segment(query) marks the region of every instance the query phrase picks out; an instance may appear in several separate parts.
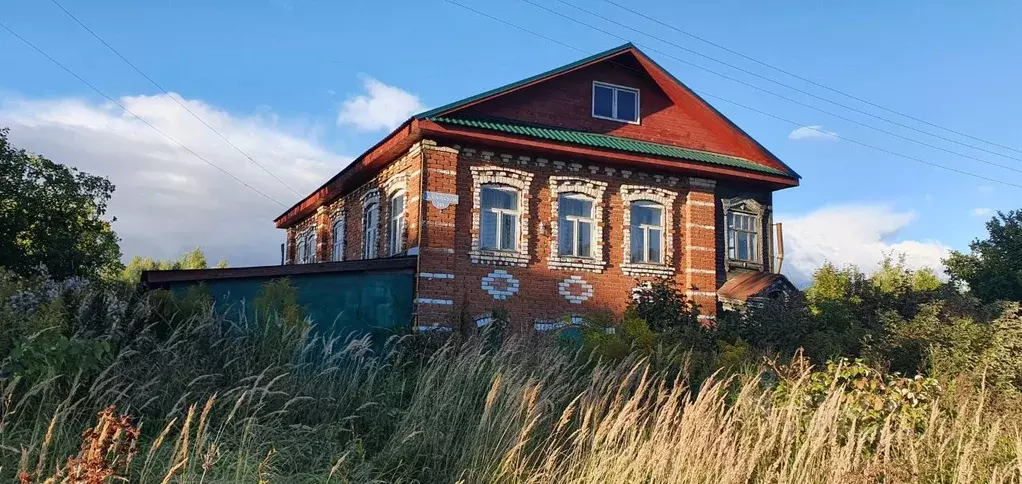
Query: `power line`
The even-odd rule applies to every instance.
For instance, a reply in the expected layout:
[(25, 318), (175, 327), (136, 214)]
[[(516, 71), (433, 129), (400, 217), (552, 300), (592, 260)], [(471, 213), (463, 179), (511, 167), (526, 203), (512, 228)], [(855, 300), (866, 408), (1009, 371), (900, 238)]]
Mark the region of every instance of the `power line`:
[(286, 208), (286, 205), (243, 181), (233, 174), (205, 158), (181, 143), (148, 121), (128, 109), (121, 103), (114, 99), (61, 63), (44, 51), (26, 39), (15, 32), (2, 22), (0, 22), (0, 27), (19, 40), (46, 58), (66, 72), (127, 113), (159, 133), (172, 142), (188, 152), (197, 158), (229, 176), (239, 183), (271, 201)]
[(607, 3), (662, 26), (760, 65), (810, 84), (846, 97), (884, 111), (939, 129), (961, 136), (1014, 152), (1022, 153), (1022, 150), (1018, 149), (981, 138), (933, 123), (917, 117), (895, 110), (812, 80), (792, 72), (757, 59), (714, 42), (642, 13), (612, 0), (602, 0)]
[(85, 30), (144, 78), (168, 96), (173, 101), (242, 155), (296, 195), (301, 196), (299, 192), (278, 177), (243, 150), (232, 142), (224, 135), (209, 124), (202, 118), (190, 109), (175, 96), (149, 76), (128, 59), (64, 7), (56, 0), (50, 1), (61, 10), (81, 27)]
[[(912, 126), (853, 107), (815, 94), (732, 64), (672, 42), (577, 6), (564, 0), (556, 0), (560, 3), (608, 22), (698, 56), (802, 94), (848, 110), (861, 114), (910, 130), (945, 141), (994, 155), (1022, 162), (1022, 158), (1008, 155), (919, 129)], [(613, 34), (583, 22), (527, 0), (522, 0), (537, 7), (589, 27), (611, 35)], [(711, 73), (734, 80), (729, 77), (694, 64), (675, 58), (675, 59)], [(797, 102), (783, 96), (752, 85), (745, 84), (752, 87), (793, 102)], [(1022, 151), (1004, 146), (1000, 147), (1021, 153)], [(817, 109), (822, 112), (830, 114), (826, 111)], [(808, 107), (812, 106), (801, 104)]]
[[(987, 181), (1017, 188), (1022, 188), (1022, 185), (993, 178), (958, 169), (894, 151), (844, 136), (841, 136), (808, 126), (801, 123), (772, 114), (725, 98), (701, 91), (693, 91), (697, 94), (717, 99), (793, 125), (803, 127), (807, 129), (877, 151), (952, 172)], [(579, 52), (588, 53), (588, 51), (578, 47), (536, 32), (508, 21), (480, 11), (462, 4), (454, 0), (443, 0), (446, 2), (519, 30)], [(622, 67), (631, 68), (620, 63)]]
[[(1012, 167), (941, 147), (880, 128), (812, 105), (691, 62), (668, 53), (648, 46), (642, 46), (648, 50), (665, 56), (692, 67), (768, 94), (778, 98), (863, 127), (917, 144), (1011, 171), (1022, 173), (1022, 169)], [(859, 110), (830, 100), (730, 64), (699, 53), (599, 15), (580, 8), (562, 0), (558, 0), (559, 2), (614, 24), (668, 44), (760, 78), (767, 80), (801, 93), (859, 113), (867, 115), (899, 126), (944, 140), (998, 156), (1022, 162), (1022, 158), (1014, 157), (953, 140), (942, 136), (936, 135)], [(589, 28), (624, 41), (629, 39), (529, 0), (522, 1), (548, 12)]]

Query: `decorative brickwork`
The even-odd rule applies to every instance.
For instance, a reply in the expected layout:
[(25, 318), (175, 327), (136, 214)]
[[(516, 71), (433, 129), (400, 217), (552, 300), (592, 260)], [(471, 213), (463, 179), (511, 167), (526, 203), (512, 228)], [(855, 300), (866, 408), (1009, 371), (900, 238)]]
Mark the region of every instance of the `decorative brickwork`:
[[(673, 256), (674, 214), (673, 206), (678, 193), (666, 189), (642, 185), (622, 185), (620, 189), (622, 202), (624, 206), (623, 215), (623, 224), (624, 231), (622, 272), (627, 275), (638, 276), (671, 276), (675, 273)], [(659, 264), (631, 262), (630, 252), (631, 248), (631, 202), (648, 201), (658, 204), (663, 207), (663, 239), (661, 243), (663, 250), (663, 262)]]
[[(469, 253), (473, 263), (525, 267), (529, 261), (529, 195), (533, 174), (522, 170), (492, 166), (473, 166), (471, 169), (473, 206), (471, 231), (472, 235), (472, 247)], [(518, 197), (519, 211), (516, 249), (512, 251), (485, 250), (481, 248), (481, 232), (480, 228), (481, 208), (481, 188), (488, 184), (493, 184), (509, 186), (518, 190)]]
[[(551, 199), (550, 234), (550, 256), (548, 260), (548, 267), (555, 269), (579, 270), (595, 272), (602, 272), (606, 266), (606, 262), (604, 254), (604, 193), (607, 187), (607, 183), (586, 178), (571, 176), (549, 176), (549, 183)], [(558, 198), (560, 194), (576, 193), (584, 195), (592, 200), (593, 205), (592, 242), (592, 257), (572, 257), (559, 255), (559, 207)]]
[(505, 300), (518, 292), (520, 284), (519, 280), (514, 277), (505, 270), (497, 269), (481, 279), (481, 288), (497, 300)]
[(580, 304), (594, 296), (594, 287), (583, 279), (581, 276), (572, 276), (558, 283), (558, 290), (559, 294), (572, 304)]

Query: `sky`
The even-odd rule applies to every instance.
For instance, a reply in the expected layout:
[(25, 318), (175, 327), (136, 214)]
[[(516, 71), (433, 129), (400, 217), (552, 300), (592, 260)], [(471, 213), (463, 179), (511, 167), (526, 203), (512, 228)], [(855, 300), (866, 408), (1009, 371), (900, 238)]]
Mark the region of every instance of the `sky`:
[[(511, 82), (631, 41), (801, 174), (801, 186), (774, 195), (775, 220), (784, 223), (786, 273), (801, 284), (825, 261), (872, 269), (885, 254), (904, 254), (910, 266), (937, 268), (948, 250), (967, 250), (970, 241), (985, 234), (984, 223), (998, 210), (1018, 209), (1022, 183), (1022, 97), (1017, 93), (1022, 77), (1022, 3), (1015, 1), (790, 2), (633, 0), (624, 4), (668, 26), (631, 14), (604, 0), (395, 0), (386, 2), (277, 0), (160, 2), (57, 0), (63, 6), (166, 91), (156, 87), (66, 15), (50, 0), (2, 0), (0, 21), (117, 102), (112, 102), (0, 28), (0, 127), (7, 126), (14, 145), (109, 178), (118, 186), (110, 207), (126, 259), (138, 254), (167, 259), (200, 245), (211, 260), (225, 258), (234, 266), (278, 263), (283, 232), (273, 228), (272, 219), (346, 165), (410, 115)], [(670, 26), (795, 75), (800, 79), (700, 41)], [(555, 40), (545, 39), (455, 5), (453, 1)], [(146, 121), (124, 112), (117, 103)]]

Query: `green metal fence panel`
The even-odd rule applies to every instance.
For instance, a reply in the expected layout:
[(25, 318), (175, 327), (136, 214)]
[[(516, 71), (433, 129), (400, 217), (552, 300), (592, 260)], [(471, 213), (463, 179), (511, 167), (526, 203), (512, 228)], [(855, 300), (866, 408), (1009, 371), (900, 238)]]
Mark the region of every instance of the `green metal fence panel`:
[[(215, 302), (218, 309), (224, 311), (244, 311), (250, 318), (254, 313), (254, 303), (264, 284), (285, 276), (296, 289), (299, 303), (305, 310), (315, 331), (335, 334), (400, 332), (411, 327), (414, 290), (414, 270), (347, 270), (323, 271), (318, 268), (300, 268), (281, 275), (282, 270), (254, 271), (250, 268), (216, 270), (196, 271), (194, 277), (182, 271), (153, 271), (143, 276), (143, 282), (151, 287), (166, 288), (179, 295), (199, 284), (203, 285)], [(168, 274), (179, 280), (163, 280), (153, 285), (152, 280), (158, 280)]]

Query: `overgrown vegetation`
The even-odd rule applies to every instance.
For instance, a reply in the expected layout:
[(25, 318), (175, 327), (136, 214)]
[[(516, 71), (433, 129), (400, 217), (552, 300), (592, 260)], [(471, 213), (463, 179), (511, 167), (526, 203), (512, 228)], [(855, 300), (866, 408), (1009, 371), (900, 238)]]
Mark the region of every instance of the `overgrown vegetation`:
[[(859, 291), (840, 308), (820, 303), (834, 300), (814, 289), (806, 301), (778, 301), (710, 328), (668, 284), (656, 284), (640, 295), (622, 322), (595, 314), (579, 345), (566, 348), (555, 337), (481, 333), (396, 336), (385, 342), (311, 334), (287, 279), (266, 284), (253, 312), (215, 307), (201, 286), (181, 295), (158, 292), (140, 297), (111, 285), (4, 277), (0, 287), (0, 334), (5, 335), (0, 423), (0, 479), (34, 482), (78, 476), (121, 477), (140, 482), (670, 482), (694, 481), (753, 482), (965, 481), (1016, 482), (1022, 479), (1022, 442), (1017, 425), (1018, 355), (1022, 317), (1016, 304), (1003, 305), (1003, 310), (955, 300), (921, 298), (913, 306), (877, 307), (878, 316), (847, 328), (864, 341), (839, 349), (857, 360), (819, 356), (810, 351), (831, 351), (836, 345), (811, 346), (831, 330), (818, 322), (863, 315), (889, 289), (864, 290), (890, 274), (868, 277), (844, 270), (856, 284), (834, 283), (833, 267), (819, 273), (820, 285)], [(891, 355), (906, 355), (898, 364), (913, 371), (894, 373)], [(906, 271), (893, 261), (887, 270)], [(929, 286), (910, 291), (941, 292)]]
[[(100, 218), (112, 186), (0, 143), (6, 170), (20, 170), (37, 185), (24, 200), (4, 194), (2, 220), (14, 220), (12, 243), (0, 253), (0, 333), (0, 480), (23, 482), (498, 482), (526, 483), (736, 482), (1022, 482), (1022, 314), (1017, 261), (1022, 260), (1021, 212), (1001, 214), (989, 224), (991, 238), (973, 243), (971, 254), (953, 254), (948, 261), (951, 283), (944, 283), (931, 271), (910, 270), (901, 259), (888, 258), (869, 276), (854, 267), (823, 266), (803, 295), (781, 298), (740, 313), (723, 313), (712, 323), (671, 284), (659, 281), (640, 291), (621, 320), (603, 312), (586, 315), (580, 333), (577, 320), (553, 335), (510, 334), (510, 313), (500, 308), (482, 331), (466, 319), (453, 334), (410, 334), (379, 341), (357, 336), (314, 334), (289, 279), (268, 282), (249, 308), (217, 306), (202, 284), (181, 292), (136, 293), (137, 276), (145, 269), (207, 267), (198, 249), (173, 262), (136, 258), (124, 269), (114, 262)], [(57, 214), (86, 220), (55, 239), (38, 229), (51, 212), (28, 210), (56, 192), (80, 197)]]

